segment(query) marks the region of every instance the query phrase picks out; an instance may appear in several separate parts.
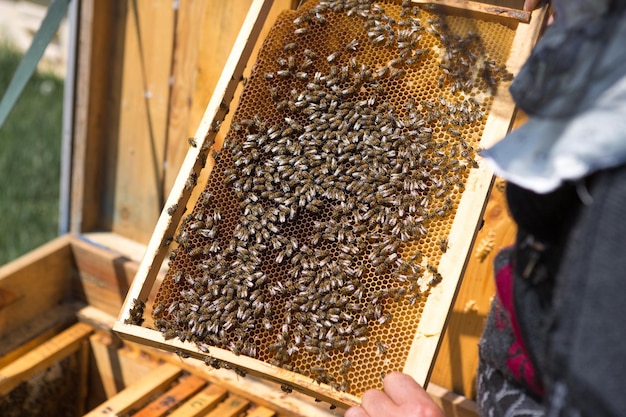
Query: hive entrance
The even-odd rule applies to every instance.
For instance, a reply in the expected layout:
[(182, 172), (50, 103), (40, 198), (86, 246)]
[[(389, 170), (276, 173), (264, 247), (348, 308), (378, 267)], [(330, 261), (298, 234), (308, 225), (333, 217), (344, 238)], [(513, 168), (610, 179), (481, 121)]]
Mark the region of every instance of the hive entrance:
[(497, 85), (509, 76), (504, 66), (515, 30), (497, 23), (440, 14), (436, 9), (382, 1), (307, 1), (298, 10), (283, 13), (268, 35), (246, 85), (222, 149), (215, 155), (216, 163), (202, 194), (179, 228), (169, 270), (152, 308), (156, 327), (166, 336), (195, 342), (204, 353), (215, 346), (288, 369), (357, 396), (369, 388), (381, 386), (381, 375), (392, 370), (402, 370), (432, 286), (444, 279), (438, 272), (439, 259), (448, 247), (448, 234), (470, 170), (476, 165), (475, 154)]

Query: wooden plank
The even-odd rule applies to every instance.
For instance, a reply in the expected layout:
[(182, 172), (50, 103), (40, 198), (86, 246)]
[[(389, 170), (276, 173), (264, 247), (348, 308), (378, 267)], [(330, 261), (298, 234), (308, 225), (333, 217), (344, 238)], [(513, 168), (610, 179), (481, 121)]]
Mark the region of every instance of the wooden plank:
[[(166, 253), (166, 247), (165, 242), (174, 235), (175, 230), (182, 215), (190, 195), (191, 190), (187, 189), (186, 184), (191, 175), (196, 175), (202, 169), (203, 163), (200, 152), (209, 152), (202, 149), (206, 140), (213, 140), (215, 132), (210, 133), (210, 127), (216, 122), (222, 120), (226, 112), (222, 103), (230, 103), (233, 95), (264, 21), (271, 5), (271, 1), (265, 0), (256, 0), (251, 7), (225, 68), (203, 118), (194, 136), (197, 141), (197, 147), (190, 148), (164, 209), (160, 216), (137, 275), (139, 277), (131, 288), (122, 309), (120, 320), (124, 321), (130, 317), (129, 312), (134, 299), (146, 301), (153, 285)], [(212, 161), (209, 160), (207, 169), (212, 169)], [(170, 215), (168, 208), (175, 208)]]
[[(204, 24), (207, 15), (205, 11), (213, 2), (186, 0), (181, 0), (178, 4), (178, 11), (176, 17), (175, 40), (174, 44), (171, 93), (169, 100), (169, 110), (166, 141), (166, 164), (164, 170), (163, 194), (167, 195), (173, 184), (181, 164), (189, 146), (188, 140), (192, 126), (190, 122), (190, 118), (194, 94), (199, 52), (202, 46), (202, 31), (209, 29), (218, 32), (213, 24), (217, 20), (214, 16)], [(212, 56), (209, 61), (212, 65), (219, 66)], [(238, 27), (235, 22), (223, 21), (234, 27)], [(204, 91), (205, 95), (210, 96), (209, 91)]]
[(245, 399), (245, 398), (233, 395), (230, 395), (226, 400), (217, 406), (214, 410), (207, 414), (206, 413), (206, 417), (234, 417), (239, 416), (243, 412), (250, 406), (250, 402)]
[(96, 245), (78, 237), (72, 237), (71, 242), (72, 251), (79, 274), (74, 286), (75, 298), (84, 300), (89, 305), (111, 315), (117, 315), (136, 272), (139, 264), (118, 253)]
[(0, 337), (5, 337), (18, 329), (25, 324), (43, 315), (65, 300), (70, 299), (70, 288), (71, 278), (75, 273), (68, 236), (62, 236), (1, 267), (0, 272)]
[(198, 374), (209, 381), (217, 384), (231, 393), (246, 397), (257, 405), (276, 410), (281, 417), (336, 417), (344, 414), (341, 408), (330, 410), (328, 404), (318, 402), (312, 397), (295, 391), (287, 395), (278, 385), (269, 383), (265, 380), (249, 375), (244, 378), (229, 370), (223, 369), (214, 369), (207, 366), (203, 361), (192, 358), (181, 359), (178, 355), (159, 349), (154, 349), (144, 345), (140, 348), (161, 360), (175, 364), (192, 373)]
[(123, 413), (142, 404), (152, 396), (166, 389), (168, 385), (177, 378), (181, 371), (178, 367), (168, 364), (163, 364), (144, 376), (141, 380), (125, 389), (110, 399), (106, 401), (85, 415), (86, 417), (107, 416), (111, 416)]
[(108, 206), (113, 199), (111, 174), (115, 171), (109, 168), (115, 165), (115, 147), (110, 145), (117, 143), (117, 118), (119, 103), (123, 41), (126, 2), (121, 0), (104, 2), (92, 0), (81, 1), (76, 84), (76, 99), (73, 140), (70, 231), (76, 234), (89, 230), (110, 228), (110, 215)]
[(113, 397), (126, 387), (137, 383), (145, 374), (150, 372), (160, 364), (128, 346), (121, 344), (119, 339), (114, 337), (108, 332), (97, 332), (90, 338), (90, 342), (93, 360), (91, 386), (96, 388), (100, 393), (101, 400), (91, 405), (95, 406), (104, 401)]
[(269, 408), (263, 407), (256, 407), (246, 412), (246, 417), (272, 417), (276, 416), (276, 411), (273, 410)]
[(164, 393), (158, 398), (145, 407), (132, 415), (135, 417), (159, 417), (163, 416), (178, 406), (200, 390), (207, 382), (203, 379), (193, 375), (189, 375), (180, 379), (179, 383), (169, 390)]
[(527, 24), (531, 18), (531, 13), (523, 10), (503, 6), (487, 4), (481, 2), (465, 0), (410, 0), (414, 3), (419, 4), (432, 4), (444, 7), (458, 9), (483, 14), (514, 19)]
[[(211, 356), (235, 365), (250, 375), (261, 377), (279, 384), (288, 384), (304, 394), (338, 406), (359, 404), (359, 397), (343, 392), (338, 392), (330, 386), (322, 383), (318, 383), (309, 378), (243, 355), (237, 355), (227, 350), (211, 347)], [(112, 329), (127, 340), (148, 346), (173, 352), (181, 350), (198, 359), (202, 359), (205, 354), (198, 350), (195, 344), (188, 342), (183, 342), (178, 339), (165, 340), (162, 332), (117, 321)]]
[(49, 340), (57, 334), (68, 327), (76, 321), (75, 313), (78, 307), (73, 304), (63, 304), (52, 308), (40, 316), (26, 323), (22, 323), (20, 327), (7, 334), (0, 337), (0, 368), (7, 365), (36, 347)]
[(171, 417), (194, 417), (203, 415), (216, 407), (222, 399), (226, 397), (227, 393), (225, 389), (214, 384), (212, 384), (194, 396), (188, 401), (169, 415)]
[[(237, 38), (238, 34), (253, 0), (234, 0), (227, 2), (211, 2), (207, 5), (202, 34), (201, 47), (199, 51), (198, 68), (193, 96), (188, 135), (193, 136), (196, 132), (196, 128), (200, 123), (216, 85), (221, 75), (230, 52)], [(259, 39), (264, 39), (278, 16), (283, 11), (293, 7), (292, 0), (275, 0), (269, 12), (264, 25), (259, 35)], [(262, 44), (256, 43), (248, 61), (254, 62)], [(240, 85), (233, 101), (230, 105), (231, 110), (236, 107), (240, 93), (241, 86)], [(218, 133), (215, 144), (221, 144), (223, 140), (223, 133)], [(229, 121), (234, 112), (230, 112), (226, 117), (223, 124), (229, 126)], [(182, 160), (178, 161), (168, 160), (173, 166), (180, 167)], [(243, 74), (247, 76), (252, 68), (247, 67)]]
[(113, 209), (111, 231), (140, 242), (148, 241), (164, 202), (162, 187), (165, 140), (170, 89), (169, 84), (171, 76), (175, 13), (171, 0), (155, 0), (148, 2), (127, 2), (128, 14), (125, 21), (125, 40), (122, 72), (121, 95), (115, 168)]
[(23, 381), (44, 370), (51, 365), (72, 354), (79, 350), (82, 345), (82, 341), (94, 331), (91, 327), (82, 323), (78, 323), (23, 356), (10, 364), (0, 369), (0, 396), (7, 394)]
[(101, 310), (87, 304), (76, 312), (76, 318), (80, 321), (84, 322), (99, 330), (110, 331), (116, 321), (116, 317), (107, 313), (106, 313)]
[(474, 398), (476, 371), (478, 364), (478, 344), (495, 289), (493, 273), (493, 261), (498, 251), (513, 242), (516, 230), (515, 225), (508, 215), (501, 181), (496, 181), (487, 206), (484, 217), (485, 223), (477, 236), (458, 296), (455, 303), (436, 361), (431, 381), (441, 386), (470, 398)]
[(454, 393), (444, 388), (432, 383), (430, 383), (427, 388), (427, 392), (431, 397), (443, 410), (446, 417), (478, 417), (478, 411), (476, 403), (460, 395)]
[(78, 358), (79, 363), (78, 367), (79, 371), (79, 378), (77, 391), (77, 399), (78, 403), (77, 408), (77, 415), (81, 416), (85, 413), (85, 409), (88, 393), (89, 395), (89, 371), (90, 347), (89, 340), (83, 338), (80, 348)]

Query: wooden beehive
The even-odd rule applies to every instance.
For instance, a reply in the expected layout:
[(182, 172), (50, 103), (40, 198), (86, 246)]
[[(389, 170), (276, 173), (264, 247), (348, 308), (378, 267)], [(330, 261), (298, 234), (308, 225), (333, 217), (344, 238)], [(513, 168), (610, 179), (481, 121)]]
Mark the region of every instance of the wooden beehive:
[[(468, 13), (388, 2), (349, 8), (350, 2), (306, 2), (298, 11), (283, 15), (272, 30), (244, 90), (223, 150), (214, 142), (269, 4), (255, 1), (194, 139), (156, 228), (145, 257), (114, 329), (125, 338), (235, 368), (241, 374), (257, 374), (338, 405), (354, 404), (365, 389), (381, 386), (381, 373), (401, 369), (425, 384), (490, 190), (492, 173), (474, 157), (473, 149), (485, 146), (505, 135), (515, 111), (503, 81), (505, 70), (515, 73), (536, 38), (541, 18), (524, 24), (515, 18), (484, 13)], [(363, 143), (371, 130), (410, 144), (428, 141), (416, 154), (394, 147), (382, 148), (388, 160), (407, 163), (425, 153), (435, 167), (420, 165), (415, 168), (428, 171), (420, 185), (413, 170), (386, 173), (383, 179), (363, 173), (380, 161), (366, 160), (366, 166), (339, 193), (355, 189), (344, 216), (336, 214), (345, 202), (327, 184), (316, 191), (319, 199), (289, 191), (311, 177), (336, 179), (344, 148)], [(297, 335), (289, 309), (302, 313), (301, 330), (310, 336), (319, 328), (307, 304), (316, 287), (336, 300), (347, 287), (351, 291), (334, 315), (331, 304), (324, 307), (326, 340), (331, 329), (362, 329), (341, 338), (340, 346), (325, 345)], [(405, 218), (391, 200), (418, 196), (426, 212), (402, 231), (382, 231), (388, 218)], [(194, 314), (201, 306), (186, 296), (191, 293), (208, 304), (221, 305), (206, 326), (222, 335), (237, 329), (220, 340), (206, 337), (189, 321), (190, 311), (182, 311), (178, 306), (191, 305)], [(256, 195), (245, 188), (245, 178), (273, 159), (291, 174), (271, 180)], [(227, 315), (238, 298), (250, 309), (260, 295), (274, 301), (272, 314), (252, 319), (245, 308), (226, 323), (214, 324), (219, 314)], [(292, 265), (322, 265), (319, 277), (331, 277), (327, 286), (314, 280), (314, 286), (289, 278), (283, 261), (296, 259)], [(245, 194), (275, 208), (275, 219), (243, 237), (240, 233), (243, 223), (268, 220), (258, 217)], [(329, 231), (331, 221), (344, 221), (357, 218), (348, 226), (364, 244), (342, 245), (344, 238)], [(327, 120), (308, 125), (321, 98), (307, 99), (307, 91), (325, 93)], [(256, 258), (247, 274), (263, 280), (243, 284), (249, 291), (229, 283), (246, 281), (237, 269), (251, 252)], [(175, 237), (179, 246), (164, 281), (156, 283), (158, 273)], [(330, 157), (330, 166), (313, 173), (313, 160)], [(381, 146), (380, 137), (373, 147), (359, 150), (360, 155), (373, 156)], [(307, 133), (323, 130), (342, 134), (322, 137), (323, 143)], [(350, 272), (323, 269), (324, 264), (339, 265), (342, 259)], [(216, 265), (222, 273), (208, 279), (202, 274)], [(271, 244), (271, 238), (281, 228), (285, 241)], [(281, 138), (292, 138), (296, 146), (281, 149)], [(356, 110), (365, 112), (372, 125), (355, 118)], [(299, 163), (303, 166), (302, 175), (289, 184)], [(438, 174), (434, 172), (449, 160), (457, 161)], [(267, 197), (270, 182), (280, 195)], [(398, 175), (404, 177), (393, 190), (389, 185)], [(207, 180), (197, 183), (206, 162)], [(365, 178), (378, 186), (361, 189)], [(301, 153), (313, 159), (284, 159)], [(156, 296), (156, 304), (145, 307), (151, 294)], [(385, 259), (390, 259), (390, 268), (377, 268)], [(380, 306), (364, 313), (360, 311), (380, 301)], [(335, 147), (332, 152), (322, 149), (324, 144)], [(398, 161), (401, 151), (408, 159)], [(356, 133), (346, 142), (349, 130)], [(219, 236), (212, 225), (219, 223)]]

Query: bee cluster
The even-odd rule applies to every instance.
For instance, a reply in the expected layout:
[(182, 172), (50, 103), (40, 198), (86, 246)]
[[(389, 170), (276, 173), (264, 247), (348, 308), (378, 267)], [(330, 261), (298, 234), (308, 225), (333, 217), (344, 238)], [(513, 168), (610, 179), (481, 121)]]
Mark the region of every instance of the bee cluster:
[[(6, 394), (0, 397), (0, 414), (4, 417), (18, 417), (52, 415), (62, 417), (79, 415), (79, 402), (80, 404), (78, 381), (82, 380), (79, 374), (78, 359), (74, 356), (69, 356), (32, 375), (28, 380), (22, 382)], [(59, 401), (60, 397), (64, 401)]]
[[(486, 55), (499, 47), (485, 44), (473, 19), (447, 17), (434, 9), (385, 1), (359, 0), (309, 1), (296, 11), (284, 13), (271, 30), (246, 85), (222, 150), (215, 154), (215, 167), (192, 212), (185, 216), (175, 239), (179, 246), (172, 251), (169, 270), (153, 305), (154, 325), (167, 337), (195, 342), (213, 367), (225, 365), (209, 355), (213, 346), (258, 359), (304, 375), (355, 395), (380, 384), (380, 374), (402, 368), (430, 290), (443, 279), (437, 268), (440, 256), (448, 249), (447, 235), (470, 168), (476, 166), (474, 146), (478, 143), (496, 84), (509, 77), (498, 61), (507, 57)], [(496, 23), (482, 22), (488, 33), (510, 44), (513, 31)]]

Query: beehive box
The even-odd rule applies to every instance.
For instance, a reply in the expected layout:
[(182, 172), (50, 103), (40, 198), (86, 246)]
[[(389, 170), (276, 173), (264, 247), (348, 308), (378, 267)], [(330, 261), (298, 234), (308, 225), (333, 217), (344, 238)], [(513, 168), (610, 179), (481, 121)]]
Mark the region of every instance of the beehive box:
[[(129, 339), (204, 359), (210, 366), (234, 368), (241, 376), (251, 372), (281, 383), (286, 391), (297, 389), (337, 405), (354, 404), (367, 388), (380, 387), (383, 374), (400, 369), (426, 384), (445, 323), (485, 203), (492, 175), (478, 159), (475, 151), (506, 134), (514, 108), (504, 89), (533, 42), (540, 22), (521, 23), (516, 19), (461, 12), (437, 6), (390, 2), (311, 1), (280, 17), (266, 40), (236, 109), (224, 145), (214, 141), (241, 73), (267, 2), (255, 2), (196, 136), (190, 139), (191, 147), (114, 330)], [(169, 251), (169, 271), (163, 281), (155, 285), (157, 271)], [(206, 164), (208, 180), (198, 182), (200, 171)], [(145, 308), (150, 294), (156, 299)]]

